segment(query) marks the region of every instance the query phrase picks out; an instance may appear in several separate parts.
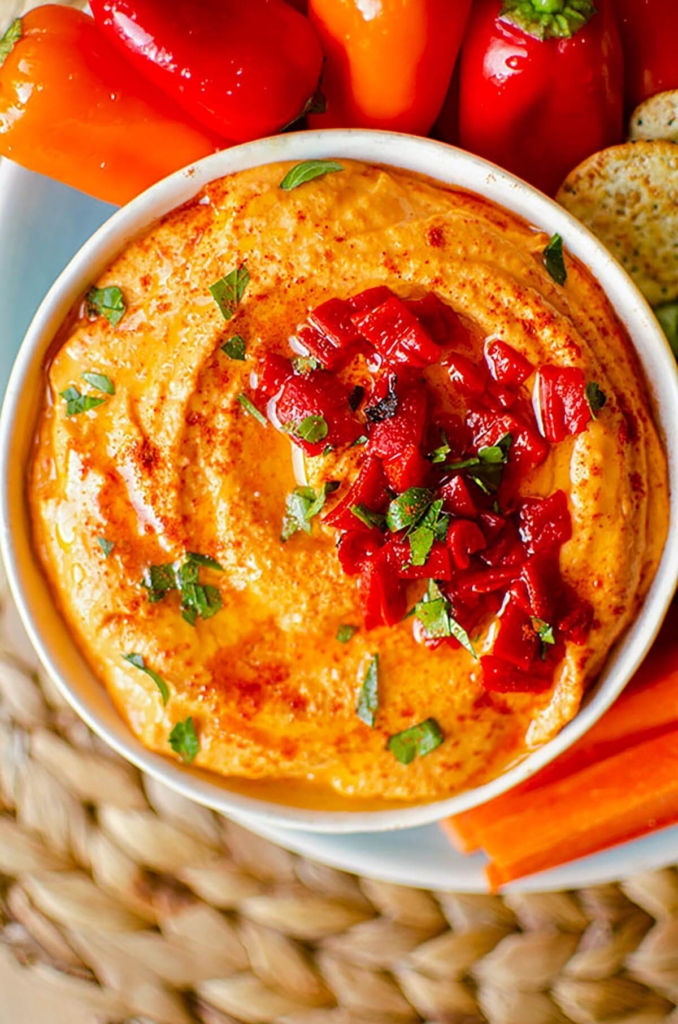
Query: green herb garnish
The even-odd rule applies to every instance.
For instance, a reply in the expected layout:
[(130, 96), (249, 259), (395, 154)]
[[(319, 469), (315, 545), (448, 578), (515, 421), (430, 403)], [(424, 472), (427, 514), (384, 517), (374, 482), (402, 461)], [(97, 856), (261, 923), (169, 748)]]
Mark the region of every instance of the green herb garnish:
[(465, 470), (469, 476), (485, 494), (491, 494), (497, 491), (501, 483), (503, 468), (508, 462), (509, 454), (513, 439), (510, 434), (506, 434), (493, 445), (480, 448), (477, 455), (456, 463), (447, 464), (447, 469), (460, 471)]
[(344, 167), (336, 161), (328, 160), (308, 160), (296, 165), (287, 172), (279, 186), (283, 191), (290, 191), (310, 181), (327, 174), (343, 171)]
[(115, 543), (108, 540), (102, 536), (98, 536), (96, 539), (106, 559), (108, 558), (115, 546)]
[(284, 429), (295, 436), (310, 443), (318, 443), (326, 438), (329, 432), (329, 428), (325, 419), (321, 416), (309, 415), (299, 422), (294, 424), (288, 424), (284, 425)]
[(169, 735), (169, 743), (174, 752), (180, 755), (183, 761), (188, 764), (192, 763), (199, 751), (199, 742), (196, 733), (192, 717), (189, 716), (185, 722), (178, 722), (173, 728)]
[(359, 631), (359, 627), (349, 624), (342, 624), (337, 628), (336, 639), (339, 643), (346, 644), (350, 641), (355, 634)]
[(378, 689), (378, 666), (379, 656), (375, 654), (371, 660), (361, 688), (356, 709), (357, 716), (370, 727), (374, 729), (379, 704)]
[(242, 393), (237, 396), (237, 400), (243, 408), (245, 412), (254, 417), (262, 426), (267, 427), (267, 421), (265, 417), (245, 394)]
[(161, 695), (163, 705), (167, 704), (170, 694), (169, 687), (163, 678), (156, 672), (145, 664), (143, 656), (138, 653), (131, 653), (122, 655), (123, 659), (145, 673), (156, 685)]
[(142, 585), (147, 590), (149, 602), (155, 603), (163, 599), (170, 592), (177, 590), (181, 596), (182, 617), (191, 625), (195, 625), (196, 618), (208, 619), (219, 611), (222, 606), (221, 594), (216, 586), (199, 584), (199, 567), (205, 567), (220, 572), (224, 569), (211, 557), (194, 553), (187, 553), (183, 561), (150, 566), (144, 571)]
[(448, 599), (442, 592), (434, 580), (429, 580), (427, 591), (422, 600), (414, 606), (414, 616), (421, 622), (430, 638), (445, 638), (454, 636), (463, 647), (475, 658), (477, 657), (473, 644), (467, 632), (456, 619), (452, 616), (450, 603)]
[(21, 18), (17, 18), (12, 21), (7, 29), (0, 39), (0, 68), (11, 52), (16, 44), (21, 39), (23, 32)]
[(561, 236), (556, 233), (552, 237), (543, 252), (543, 256), (544, 264), (549, 274), (557, 284), (562, 285), (566, 282), (567, 276), (567, 270), (565, 264), (563, 248), (563, 240)]
[(67, 404), (66, 415), (71, 416), (86, 412), (106, 402), (106, 399), (80, 393), (77, 388), (70, 386), (64, 391), (60, 392), (60, 396), (66, 400)]
[(103, 288), (91, 287), (85, 297), (87, 316), (94, 317), (103, 315), (112, 326), (116, 326), (124, 316), (126, 307), (122, 291), (118, 286), (108, 286)]
[(449, 516), (441, 515), (443, 504), (443, 499), (438, 499), (431, 504), (419, 523), (409, 535), (411, 558), (411, 566), (425, 566), (435, 540), (444, 541), (449, 527)]
[(585, 388), (585, 396), (593, 419), (597, 419), (597, 413), (601, 411), (607, 402), (607, 395), (602, 390), (596, 382), (588, 382)]
[(220, 563), (211, 557), (203, 554), (192, 552), (187, 552), (186, 557), (189, 561), (197, 565), (212, 569), (219, 572), (223, 572), (224, 570)]
[(312, 356), (298, 356), (292, 359), (292, 366), (295, 373), (306, 376), (322, 367), (322, 363), (316, 358)]
[(244, 262), (210, 286), (209, 290), (216, 302), (225, 320), (230, 320), (235, 314), (249, 282), (250, 276), (246, 264)]
[(429, 718), (424, 721), (390, 737), (387, 743), (387, 748), (401, 764), (408, 765), (418, 756), (425, 756), (441, 745), (444, 739), (443, 733), (435, 719)]
[(363, 523), (370, 528), (375, 527), (379, 529), (384, 529), (386, 518), (384, 514), (372, 511), (363, 504), (360, 503), (350, 506), (350, 512)]
[(111, 379), (106, 375), (93, 372), (84, 372), (79, 376), (96, 389), (109, 395), (115, 395), (115, 388)]
[(434, 496), (434, 492), (428, 488), (414, 487), (409, 489), (391, 501), (389, 505), (386, 517), (386, 522), (390, 530), (394, 532), (415, 526), (432, 504)]
[(535, 631), (539, 637), (541, 645), (541, 659), (546, 661), (547, 645), (554, 645), (555, 641), (554, 630), (553, 626), (540, 619), (532, 617), (532, 624)]
[(445, 462), (451, 450), (446, 433), (441, 429), (441, 445), (431, 452), (428, 457), (433, 464), (440, 464)]
[(244, 339), (241, 335), (237, 334), (227, 340), (221, 347), (222, 351), (232, 360), (244, 361), (246, 358), (246, 343)]
[(281, 539), (284, 543), (297, 532), (302, 531), (310, 535), (312, 530), (311, 520), (321, 511), (324, 506), (327, 495), (333, 493), (340, 485), (335, 481), (328, 481), (317, 492), (311, 487), (297, 487), (286, 499), (286, 510), (282, 526)]

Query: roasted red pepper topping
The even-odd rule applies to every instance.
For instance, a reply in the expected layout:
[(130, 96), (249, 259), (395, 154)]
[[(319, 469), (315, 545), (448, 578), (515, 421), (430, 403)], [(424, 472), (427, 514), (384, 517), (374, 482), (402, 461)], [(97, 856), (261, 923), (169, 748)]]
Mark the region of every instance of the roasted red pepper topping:
[[(355, 450), (359, 469), (354, 482), (340, 490), (321, 522), (338, 531), (337, 554), (344, 573), (357, 576), (367, 630), (399, 623), (415, 599), (409, 581), (429, 580), (425, 597), (414, 604), (414, 639), (432, 647), (445, 643), (476, 653), (471, 636), (499, 614), (492, 653), (480, 658), (484, 688), (503, 692), (540, 691), (551, 687), (554, 670), (565, 653), (564, 640), (584, 644), (592, 626), (592, 611), (561, 579), (559, 550), (573, 535), (567, 496), (560, 489), (545, 497), (524, 496), (524, 477), (544, 462), (554, 445), (585, 429), (606, 398), (576, 367), (533, 366), (523, 355), (497, 337), (487, 341), (480, 361), (472, 360), (471, 333), (452, 310), (433, 295), (402, 300), (383, 285), (346, 299), (331, 298), (310, 312), (307, 324), (300, 325), (294, 337), (310, 355), (288, 361), (270, 354), (258, 370), (258, 385), (271, 420), (310, 456), (326, 455), (328, 449)], [(534, 374), (539, 425), (528, 392)]]

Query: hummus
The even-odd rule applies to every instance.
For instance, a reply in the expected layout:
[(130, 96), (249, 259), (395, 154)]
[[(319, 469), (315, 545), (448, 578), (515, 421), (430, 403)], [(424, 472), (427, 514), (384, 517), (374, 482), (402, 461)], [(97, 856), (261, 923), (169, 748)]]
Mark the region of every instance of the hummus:
[[(169, 733), (191, 716), (198, 742), (195, 765), (238, 780), (258, 780), (272, 797), (328, 806), (361, 807), (440, 798), (487, 781), (548, 739), (577, 713), (583, 694), (638, 611), (660, 559), (669, 523), (666, 463), (639, 363), (603, 291), (585, 268), (567, 255), (567, 282), (558, 285), (543, 263), (548, 236), (477, 195), (386, 168), (341, 161), (342, 169), (285, 192), (278, 186), (291, 165), (271, 165), (222, 178), (128, 246), (96, 284), (121, 289), (126, 309), (118, 324), (89, 314), (84, 303), (62, 331), (51, 360), (29, 481), (35, 545), (59, 606), (82, 650), (136, 736), (149, 748), (172, 757)], [(245, 394), (265, 413), (252, 388), (264, 353), (291, 357), (290, 341), (313, 308), (335, 296), (343, 299), (382, 284), (405, 299), (431, 292), (453, 309), (467, 328), (468, 355), (481, 362), (487, 339), (499, 338), (531, 363), (581, 368), (608, 399), (584, 430), (552, 446), (546, 459), (520, 479), (519, 496), (540, 497), (561, 489), (567, 497), (573, 533), (560, 550), (561, 576), (593, 612), (584, 642), (566, 640), (551, 686), (538, 692), (487, 693), (478, 662), (463, 646), (418, 644), (409, 617), (395, 626), (364, 629), (357, 577), (344, 574), (336, 553), (336, 531), (316, 515), (310, 535), (302, 530), (280, 543), (287, 496), (299, 485), (354, 479), (365, 456), (360, 445), (307, 458), (272, 423), (262, 423), (237, 397)], [(200, 582), (218, 590), (221, 609), (192, 623), (182, 618), (178, 594), (149, 601), (148, 568), (185, 559), (187, 551), (201, 553)], [(444, 740), (430, 752), (403, 764), (388, 747), (389, 737), (433, 718)], [(226, 321), (209, 287), (242, 265), (250, 277), (233, 317)], [(374, 654), (378, 654), (379, 708), (373, 729), (355, 712), (358, 696)], [(68, 388), (103, 399), (98, 405), (68, 416)], [(472, 637), (479, 653), (490, 650), (498, 626), (495, 615)], [(221, 347), (236, 335), (247, 343), (245, 358), (230, 358)], [(115, 393), (83, 382), (82, 373), (105, 376)], [(138, 667), (140, 658), (168, 687), (166, 704), (153, 678)], [(359, 627), (348, 643), (337, 642), (337, 630), (348, 623)]]

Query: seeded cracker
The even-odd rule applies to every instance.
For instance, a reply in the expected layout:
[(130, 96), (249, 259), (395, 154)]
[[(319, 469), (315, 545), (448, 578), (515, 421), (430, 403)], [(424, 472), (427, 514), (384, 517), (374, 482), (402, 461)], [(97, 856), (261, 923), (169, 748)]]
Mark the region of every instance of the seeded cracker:
[(629, 127), (629, 136), (631, 140), (652, 140), (661, 139), (678, 143), (678, 90), (672, 90), (657, 94), (646, 100), (637, 107), (631, 116)]

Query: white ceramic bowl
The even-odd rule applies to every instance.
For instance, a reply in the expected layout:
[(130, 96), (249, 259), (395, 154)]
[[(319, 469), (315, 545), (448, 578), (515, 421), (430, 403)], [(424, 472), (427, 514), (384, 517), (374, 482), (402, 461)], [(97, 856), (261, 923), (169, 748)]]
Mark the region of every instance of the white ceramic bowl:
[[(340, 833), (374, 831), (422, 825), (466, 809), (506, 791), (539, 770), (583, 735), (620, 693), (650, 646), (675, 590), (678, 563), (678, 376), (673, 355), (648, 305), (623, 270), (594, 237), (559, 206), (523, 182), (475, 156), (434, 141), (391, 133), (356, 130), (293, 133), (242, 145), (210, 157), (165, 179), (112, 216), (81, 249), (48, 292), (24, 339), (11, 376), (0, 420), (0, 489), (1, 545), (10, 585), (24, 623), (43, 665), (68, 701), (91, 728), (125, 758), (180, 793), (214, 809), (246, 821), (248, 817), (303, 830)], [(33, 550), (26, 501), (25, 475), (34, 433), (35, 420), (45, 385), (43, 360), (53, 338), (74, 302), (122, 249), (160, 217), (189, 199), (206, 183), (229, 173), (276, 161), (329, 157), (347, 158), (393, 165), (483, 194), (551, 234), (561, 233), (569, 250), (586, 264), (603, 286), (635, 344), (651, 389), (668, 453), (671, 493), (671, 526), (659, 570), (637, 620), (614, 651), (580, 714), (553, 740), (491, 783), (446, 800), (395, 810), (355, 812), (300, 809), (261, 800), (231, 789), (227, 780), (147, 751), (128, 729), (84, 659), (59, 614)]]

